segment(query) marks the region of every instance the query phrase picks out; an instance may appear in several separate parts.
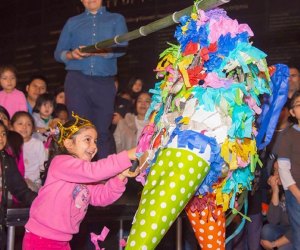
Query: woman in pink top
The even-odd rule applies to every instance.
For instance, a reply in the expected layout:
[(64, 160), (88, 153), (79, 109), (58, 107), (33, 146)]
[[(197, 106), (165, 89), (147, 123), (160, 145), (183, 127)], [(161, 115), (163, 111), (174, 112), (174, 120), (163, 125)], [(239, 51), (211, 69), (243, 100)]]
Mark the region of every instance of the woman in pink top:
[[(95, 127), (91, 122), (76, 115), (72, 115), (74, 120), (68, 122), (64, 125), (59, 124), (59, 138), (53, 141), (56, 148), (54, 157), (49, 159), (50, 164), (45, 184), (40, 190), (38, 196), (33, 203), (30, 210), (30, 217), (25, 227), (26, 231), (23, 241), (23, 250), (35, 249), (36, 250), (58, 249), (65, 250), (70, 249), (69, 242), (74, 234), (78, 233), (80, 224), (86, 213), (88, 205), (99, 206), (106, 206), (116, 201), (124, 192), (127, 181), (127, 177), (135, 177), (137, 173), (131, 173), (128, 169), (131, 165), (131, 160), (135, 160), (135, 148), (118, 154), (108, 156), (108, 158), (99, 160), (95, 162), (91, 162), (97, 151), (97, 133)], [(102, 180), (107, 180), (105, 184), (95, 184)]]
[(27, 107), (26, 100), (24, 93), (16, 89), (17, 80), (15, 67), (14, 67), (10, 65), (8, 65), (0, 67), (0, 84), (3, 89), (0, 93), (0, 105), (7, 109), (9, 113), (10, 117), (12, 117), (15, 112), (18, 111), (27, 111)]

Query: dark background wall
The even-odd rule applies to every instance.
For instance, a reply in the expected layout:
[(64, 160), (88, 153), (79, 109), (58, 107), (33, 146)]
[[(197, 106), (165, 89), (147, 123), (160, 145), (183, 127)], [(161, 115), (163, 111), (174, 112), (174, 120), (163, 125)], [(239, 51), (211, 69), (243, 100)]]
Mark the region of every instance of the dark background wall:
[[(1, 2), (0, 9), (0, 63), (13, 63), (17, 68), (20, 88), (24, 87), (32, 74), (44, 74), (49, 80), (51, 90), (63, 84), (65, 74), (64, 65), (57, 63), (53, 58), (53, 53), (61, 30), (68, 17), (78, 14), (84, 10), (80, 0), (10, 0)], [(253, 41), (255, 46), (265, 51), (268, 55), (267, 59), (269, 64), (278, 63), (294, 63), (300, 65), (300, 0), (281, 1), (277, 0), (231, 0), (231, 2), (222, 6), (227, 10), (230, 17), (235, 18), (241, 23), (248, 23), (255, 34)], [(145, 79), (148, 87), (152, 87), (156, 80), (153, 70), (157, 64), (159, 54), (168, 47), (167, 42), (174, 42), (173, 34), (175, 29), (175, 25), (140, 39), (131, 41), (126, 55), (119, 60), (119, 76), (122, 86), (126, 85), (131, 76), (138, 75)], [(120, 13), (125, 16), (129, 30), (135, 29), (193, 4), (193, 0), (103, 0), (110, 11)]]

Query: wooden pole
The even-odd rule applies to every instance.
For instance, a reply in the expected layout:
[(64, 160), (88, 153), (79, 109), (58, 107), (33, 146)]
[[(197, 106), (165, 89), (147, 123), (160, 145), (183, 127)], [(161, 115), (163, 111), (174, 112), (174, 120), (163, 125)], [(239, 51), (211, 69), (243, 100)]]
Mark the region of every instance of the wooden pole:
[(113, 38), (106, 40), (95, 43), (97, 44), (87, 46), (80, 49), (83, 53), (90, 53), (105, 52), (105, 49), (110, 47), (116, 45), (136, 39), (141, 37), (146, 36), (159, 30), (163, 29), (172, 25), (179, 22), (179, 20), (182, 16), (190, 14), (194, 7), (205, 10), (211, 9), (226, 3), (230, 2), (230, 0), (203, 0), (196, 3), (196, 4), (174, 13), (173, 14), (148, 24), (149, 25), (141, 26), (140, 28), (124, 34), (122, 35), (118, 35)]

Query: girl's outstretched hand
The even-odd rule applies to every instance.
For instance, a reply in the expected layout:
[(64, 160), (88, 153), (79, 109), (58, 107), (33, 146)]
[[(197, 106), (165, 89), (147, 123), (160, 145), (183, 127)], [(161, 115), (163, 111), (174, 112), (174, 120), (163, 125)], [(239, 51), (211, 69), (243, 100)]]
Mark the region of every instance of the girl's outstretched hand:
[(118, 175), (119, 179), (123, 180), (127, 178), (128, 177), (132, 178), (137, 176), (139, 174), (139, 170), (138, 168), (134, 171), (136, 172), (133, 172), (129, 171), (129, 168), (127, 169)]

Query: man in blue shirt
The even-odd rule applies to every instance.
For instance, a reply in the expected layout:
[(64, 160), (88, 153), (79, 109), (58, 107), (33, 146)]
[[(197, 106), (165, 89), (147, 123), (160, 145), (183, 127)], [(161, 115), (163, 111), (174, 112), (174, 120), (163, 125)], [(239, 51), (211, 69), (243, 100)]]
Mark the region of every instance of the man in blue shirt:
[[(102, 0), (97, 0), (93, 1), (87, 0), (81, 0), (86, 10), (79, 15), (69, 18), (63, 28), (54, 55), (56, 60), (65, 64), (67, 72), (65, 83), (66, 104), (70, 112), (74, 111), (76, 113), (91, 120), (97, 127), (99, 140), (98, 141), (98, 158), (103, 158), (111, 153), (111, 138), (109, 128), (112, 119), (116, 88), (114, 84), (114, 77), (117, 73), (117, 58), (125, 53), (116, 53), (112, 52), (106, 53), (82, 53), (78, 48), (94, 44), (100, 41), (110, 39), (127, 32), (127, 27), (124, 17), (120, 14), (108, 12), (102, 5)], [(126, 43), (120, 46), (126, 46)]]

